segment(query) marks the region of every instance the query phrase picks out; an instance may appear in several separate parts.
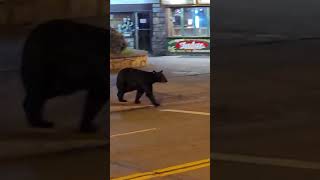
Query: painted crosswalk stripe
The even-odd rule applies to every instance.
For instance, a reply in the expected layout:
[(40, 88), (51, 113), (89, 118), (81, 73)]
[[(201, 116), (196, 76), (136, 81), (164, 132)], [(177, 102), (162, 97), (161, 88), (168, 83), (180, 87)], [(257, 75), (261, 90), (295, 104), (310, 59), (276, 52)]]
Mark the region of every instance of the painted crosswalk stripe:
[(141, 133), (147, 132), (154, 131), (158, 130), (158, 128), (149, 128), (151, 129), (147, 129), (141, 130), (133, 131), (125, 133), (115, 134), (110, 136), (110, 138), (112, 138), (116, 137), (129, 135)]
[(210, 113), (203, 112), (193, 111), (178, 110), (172, 109), (162, 109), (159, 111), (166, 112), (170, 112), (183, 113), (190, 114), (203, 115), (210, 116)]

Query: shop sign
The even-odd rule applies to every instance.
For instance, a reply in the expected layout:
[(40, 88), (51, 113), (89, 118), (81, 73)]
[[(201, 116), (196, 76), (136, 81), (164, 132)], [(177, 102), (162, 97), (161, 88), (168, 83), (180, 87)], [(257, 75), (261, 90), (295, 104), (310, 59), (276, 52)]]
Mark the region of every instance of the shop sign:
[(210, 0), (198, 0), (198, 4), (210, 4)]
[(181, 52), (210, 52), (210, 40), (208, 39), (175, 39), (168, 42), (168, 51), (172, 53)]
[(202, 5), (200, 4), (206, 5), (210, 4), (210, 0), (162, 0), (160, 1), (162, 5)]
[(196, 4), (196, 0), (161, 0), (161, 4), (166, 5), (189, 5)]

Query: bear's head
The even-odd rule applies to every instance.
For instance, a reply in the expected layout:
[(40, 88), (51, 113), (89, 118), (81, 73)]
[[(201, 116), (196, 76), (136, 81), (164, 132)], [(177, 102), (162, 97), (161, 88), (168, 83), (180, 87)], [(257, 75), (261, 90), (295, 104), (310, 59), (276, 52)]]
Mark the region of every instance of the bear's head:
[(159, 71), (160, 72), (153, 71), (153, 74), (155, 78), (155, 82), (165, 83), (168, 82), (167, 79), (163, 73), (163, 70)]

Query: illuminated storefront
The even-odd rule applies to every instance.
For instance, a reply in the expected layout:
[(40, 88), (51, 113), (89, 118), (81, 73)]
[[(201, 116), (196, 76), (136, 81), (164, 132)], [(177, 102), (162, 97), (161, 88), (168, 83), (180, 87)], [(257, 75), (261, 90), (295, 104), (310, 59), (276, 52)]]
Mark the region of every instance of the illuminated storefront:
[(210, 0), (162, 0), (161, 5), (166, 8), (167, 30), (168, 34), (167, 41), (167, 49), (169, 53), (209, 53), (210, 51)]
[(155, 56), (179, 53), (210, 53), (210, 0), (125, 0), (111, 0), (110, 13), (110, 26), (116, 29), (123, 34), (131, 48), (146, 50)]
[(115, 28), (118, 32), (122, 33), (128, 43), (128, 47), (142, 50), (151, 51), (152, 43), (152, 8), (153, 3), (156, 3), (160, 0), (125, 0), (127, 1), (119, 0), (111, 0), (110, 13), (110, 27)]

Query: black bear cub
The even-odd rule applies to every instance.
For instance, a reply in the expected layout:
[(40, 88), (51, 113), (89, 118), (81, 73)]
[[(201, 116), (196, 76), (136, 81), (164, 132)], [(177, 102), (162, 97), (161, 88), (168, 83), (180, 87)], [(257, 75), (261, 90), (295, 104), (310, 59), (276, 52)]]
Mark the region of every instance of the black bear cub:
[(152, 85), (157, 82), (164, 83), (168, 82), (162, 71), (158, 72), (154, 71), (153, 72), (149, 72), (131, 68), (126, 68), (121, 70), (118, 74), (117, 79), (117, 85), (118, 91), (117, 95), (120, 102), (128, 102), (124, 99), (123, 98), (125, 93), (128, 92), (132, 91), (137, 90), (135, 101), (136, 104), (139, 104), (141, 96), (145, 93), (152, 103), (156, 107), (160, 105), (155, 99), (154, 95), (153, 94), (153, 90)]

